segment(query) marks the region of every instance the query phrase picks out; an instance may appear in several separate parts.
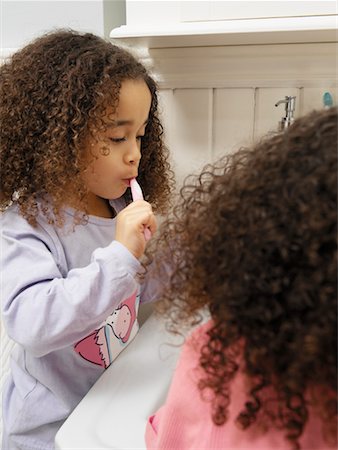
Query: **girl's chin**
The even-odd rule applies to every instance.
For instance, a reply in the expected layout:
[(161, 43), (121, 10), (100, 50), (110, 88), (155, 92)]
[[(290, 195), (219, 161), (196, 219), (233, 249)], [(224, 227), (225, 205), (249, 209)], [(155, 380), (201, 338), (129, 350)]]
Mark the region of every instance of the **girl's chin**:
[(126, 186), (118, 192), (116, 192), (108, 199), (111, 200), (116, 200), (123, 196), (126, 192), (128, 188), (128, 186)]

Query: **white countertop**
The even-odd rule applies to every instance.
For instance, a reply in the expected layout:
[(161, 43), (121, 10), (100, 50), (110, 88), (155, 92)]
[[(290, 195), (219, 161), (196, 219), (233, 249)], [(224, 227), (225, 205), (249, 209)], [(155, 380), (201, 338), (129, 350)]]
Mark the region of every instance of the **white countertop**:
[(126, 449), (145, 449), (144, 435), (147, 419), (162, 405), (165, 400), (180, 350), (180, 344), (183, 339), (168, 334), (162, 321), (152, 315), (143, 325), (134, 340), (118, 357), (111, 366), (107, 369), (59, 430), (56, 436), (55, 442), (56, 450), (71, 450)]

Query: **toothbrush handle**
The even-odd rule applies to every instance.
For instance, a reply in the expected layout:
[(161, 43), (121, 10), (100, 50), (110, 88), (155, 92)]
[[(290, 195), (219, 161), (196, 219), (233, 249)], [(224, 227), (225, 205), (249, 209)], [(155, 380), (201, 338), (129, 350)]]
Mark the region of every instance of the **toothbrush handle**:
[(152, 235), (151, 236), (151, 232), (149, 228), (147, 227), (145, 227), (144, 232), (144, 236), (146, 241), (149, 241), (150, 240)]
[[(131, 181), (130, 179), (130, 185), (132, 196), (133, 201), (140, 200), (144, 200), (142, 190), (139, 184), (134, 177)], [(151, 236), (151, 232), (149, 228), (147, 227), (145, 227), (144, 232), (144, 236), (146, 241), (150, 240)]]

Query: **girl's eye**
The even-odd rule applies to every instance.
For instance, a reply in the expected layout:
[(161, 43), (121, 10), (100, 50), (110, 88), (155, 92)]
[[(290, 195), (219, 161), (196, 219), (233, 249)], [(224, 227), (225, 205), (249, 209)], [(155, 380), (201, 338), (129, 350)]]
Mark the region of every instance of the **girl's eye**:
[(118, 143), (125, 142), (126, 138), (110, 138), (111, 141), (115, 143)]
[[(120, 143), (127, 141), (127, 138), (123, 137), (124, 138), (109, 138), (112, 142), (117, 144)], [(139, 141), (141, 141), (144, 136), (145, 135), (140, 135), (135, 138)]]

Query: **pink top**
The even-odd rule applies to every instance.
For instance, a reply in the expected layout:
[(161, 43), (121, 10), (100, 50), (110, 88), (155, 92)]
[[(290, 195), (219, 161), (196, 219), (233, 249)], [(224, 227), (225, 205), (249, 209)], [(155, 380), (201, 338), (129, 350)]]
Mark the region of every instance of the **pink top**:
[[(264, 432), (253, 426), (246, 430), (241, 430), (233, 421), (242, 409), (246, 398), (245, 393), (246, 389), (244, 377), (240, 374), (233, 380), (231, 402), (229, 408), (229, 420), (222, 426), (217, 426), (212, 422), (209, 403), (202, 399), (197, 387), (198, 371), (199, 348), (206, 339), (205, 331), (209, 324), (205, 324), (197, 329), (183, 347), (182, 351), (165, 404), (159, 409), (155, 415), (149, 418), (146, 430), (146, 439), (147, 449), (177, 450), (246, 449), (269, 450), (281, 449), (290, 450), (290, 445), (283, 436), (283, 432), (274, 429)], [(321, 430), (321, 421), (315, 417), (310, 417), (308, 424), (300, 440), (302, 450), (307, 449), (325, 450), (330, 448), (323, 440)]]

